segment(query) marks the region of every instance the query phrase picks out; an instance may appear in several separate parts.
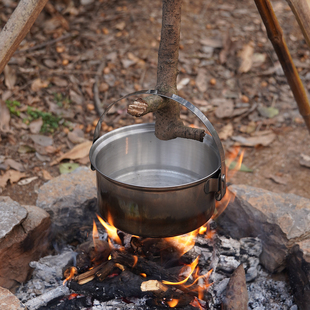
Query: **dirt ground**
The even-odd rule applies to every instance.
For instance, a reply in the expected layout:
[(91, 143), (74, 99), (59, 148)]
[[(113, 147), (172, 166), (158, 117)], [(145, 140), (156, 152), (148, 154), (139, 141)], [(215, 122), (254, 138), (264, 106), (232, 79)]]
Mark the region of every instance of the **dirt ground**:
[[(156, 82), (156, 69), (161, 23), (161, 0), (131, 0), (97, 1), (87, 0), (50, 1), (41, 14), (0, 77), (0, 97), (2, 101), (0, 108), (0, 192), (23, 204), (35, 204), (38, 188), (45, 182), (59, 175), (63, 169), (71, 170), (78, 165), (89, 165), (87, 153), (99, 115), (96, 110), (116, 99), (135, 90), (155, 88)], [(199, 107), (208, 117), (220, 135), (227, 155), (231, 156), (239, 144), (244, 151), (243, 169), (250, 168), (252, 172), (239, 171), (229, 181), (236, 184), (244, 184), (264, 188), (276, 192), (291, 193), (310, 198), (310, 169), (301, 164), (301, 160), (309, 164), (310, 148), (310, 137), (271, 44), (267, 38), (265, 30), (253, 1), (247, 0), (206, 1), (202, 0), (184, 0), (183, 4), (178, 86), (180, 95)], [(310, 90), (310, 51), (286, 2), (273, 0), (274, 9), (282, 27), (292, 56), (306, 89)], [(153, 121), (153, 115), (147, 115), (140, 119), (135, 119), (126, 113), (127, 102), (123, 102), (110, 111), (103, 125), (103, 133), (128, 124)], [(16, 6), (18, 1), (7, 0), (0, 2), (0, 28), (2, 28)], [(181, 117), (187, 125), (202, 126), (194, 117), (182, 108)], [(68, 154), (60, 161), (61, 156), (71, 149), (75, 150)], [(96, 99), (97, 90), (101, 104)]]

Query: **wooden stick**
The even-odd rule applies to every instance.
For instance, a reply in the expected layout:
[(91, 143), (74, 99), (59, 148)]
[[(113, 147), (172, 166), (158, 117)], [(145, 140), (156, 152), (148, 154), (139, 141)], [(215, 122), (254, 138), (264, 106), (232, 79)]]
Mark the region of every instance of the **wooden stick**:
[(48, 0), (20, 0), (18, 6), (14, 11), (10, 18), (2, 30), (0, 34), (0, 73), (1, 73), (15, 51), (28, 32), (42, 10)]
[(297, 21), (303, 33), (305, 39), (309, 47), (310, 47), (310, 4), (309, 0), (287, 0), (288, 3), (291, 9), (294, 14)]
[(300, 114), (302, 115), (310, 133), (310, 106), (307, 94), (300, 79), (299, 75), (295, 66), (292, 59), (285, 41), (282, 30), (269, 0), (254, 0), (263, 21), (266, 28), (268, 37), (272, 44), (280, 62), (285, 74), (298, 106)]

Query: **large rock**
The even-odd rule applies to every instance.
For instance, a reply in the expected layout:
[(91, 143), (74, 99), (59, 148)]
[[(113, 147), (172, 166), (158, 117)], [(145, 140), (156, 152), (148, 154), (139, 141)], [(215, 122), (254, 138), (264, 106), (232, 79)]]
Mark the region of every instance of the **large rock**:
[(27, 214), (27, 210), (14, 201), (9, 197), (5, 196), (1, 196), (3, 197), (0, 197), (0, 240), (4, 237), (9, 233), (10, 233), (15, 226), (18, 225), (26, 218)]
[[(32, 270), (29, 266), (29, 261), (37, 260), (45, 253), (49, 244), (48, 242), (48, 238), (50, 223), (49, 215), (43, 210), (35, 206), (21, 206), (17, 203), (15, 203), (9, 198), (7, 197), (1, 200), (1, 207), (5, 209), (7, 214), (24, 214), (26, 211), (26, 216), (16, 225), (10, 225), (11, 229), (6, 229), (6, 234), (0, 240), (0, 286), (10, 289), (14, 289), (17, 285), (26, 281), (29, 277)], [(9, 220), (11, 216), (6, 216), (5, 219)], [(0, 222), (2, 223), (3, 218), (0, 218)]]
[(298, 243), (305, 256), (309, 256), (310, 224), (310, 200), (305, 198), (290, 194), (279, 194), (261, 189), (243, 185), (234, 185), (229, 187), (230, 191), (236, 194), (235, 200), (229, 204), (227, 208), (217, 220), (222, 229), (228, 233), (234, 238), (250, 237), (259, 237), (263, 243), (263, 251), (260, 258), (261, 264), (271, 272), (280, 271), (285, 267), (285, 260), (289, 249)]
[(17, 297), (12, 294), (9, 290), (2, 287), (0, 287), (0, 309), (7, 310), (23, 310), (27, 309), (23, 306)]
[(86, 226), (91, 226), (97, 210), (97, 200), (96, 177), (95, 173), (88, 168), (84, 167), (80, 167), (71, 173), (59, 176), (44, 184), (39, 190), (36, 205), (45, 210), (50, 214), (52, 222), (52, 237), (54, 242), (59, 245), (76, 241), (80, 241), (79, 236), (81, 233), (81, 227)]

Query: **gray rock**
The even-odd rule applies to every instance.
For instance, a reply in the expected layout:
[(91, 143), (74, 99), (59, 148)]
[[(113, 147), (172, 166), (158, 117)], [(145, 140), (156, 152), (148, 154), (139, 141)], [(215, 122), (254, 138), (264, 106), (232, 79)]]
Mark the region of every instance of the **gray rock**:
[(243, 185), (233, 185), (228, 188), (237, 195), (234, 200), (217, 220), (218, 223), (227, 234), (228, 232), (232, 238), (239, 239), (245, 237), (258, 237), (262, 240), (263, 250), (260, 259), (261, 264), (268, 270), (272, 272), (284, 270), (285, 264), (285, 260), (289, 248), (298, 243), (302, 244), (306, 240), (310, 240), (310, 200), (305, 198), (290, 194), (279, 194), (261, 189)]
[[(80, 228), (84, 226), (91, 226), (97, 210), (96, 195), (97, 197), (96, 180), (96, 173), (85, 167), (80, 167), (71, 173), (62, 175), (53, 179), (46, 183), (39, 189), (36, 205), (45, 210), (50, 214), (53, 225), (52, 228), (52, 239), (55, 244), (70, 243), (79, 238)], [(81, 241), (85, 240), (77, 240)]]
[(5, 196), (1, 196), (3, 197), (0, 197), (0, 242), (1, 244), (1, 239), (9, 233), (10, 233), (15, 226), (19, 224), (26, 218), (27, 214), (27, 210), (18, 203), (14, 201), (9, 197)]

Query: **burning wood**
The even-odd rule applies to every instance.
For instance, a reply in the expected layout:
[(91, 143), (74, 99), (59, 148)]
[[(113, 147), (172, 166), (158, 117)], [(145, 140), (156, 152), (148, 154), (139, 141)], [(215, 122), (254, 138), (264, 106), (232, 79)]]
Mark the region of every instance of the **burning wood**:
[(165, 292), (168, 290), (168, 287), (162, 284), (163, 283), (157, 280), (147, 280), (149, 281), (142, 282), (141, 287), (141, 291), (144, 292), (152, 292), (156, 293)]

